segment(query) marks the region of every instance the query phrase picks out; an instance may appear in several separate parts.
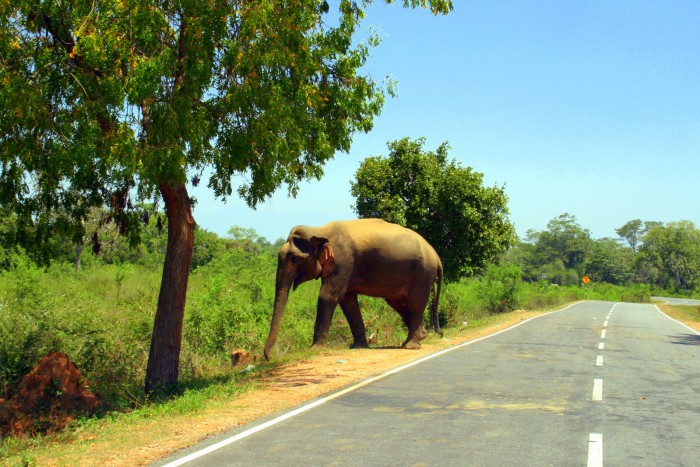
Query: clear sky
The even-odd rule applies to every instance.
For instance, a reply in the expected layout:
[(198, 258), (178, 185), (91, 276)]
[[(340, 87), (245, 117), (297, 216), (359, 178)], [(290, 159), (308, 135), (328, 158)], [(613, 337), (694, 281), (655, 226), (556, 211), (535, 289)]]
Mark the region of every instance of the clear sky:
[(349, 184), (363, 158), (389, 153), (385, 143), (405, 137), (426, 137), (426, 149), (433, 150), (443, 141), (450, 142), (450, 157), (484, 174), (486, 185), (504, 185), (509, 201), (510, 219), (521, 237), (530, 229), (544, 230), (548, 221), (564, 213), (572, 214), (595, 238), (616, 237), (615, 229), (633, 219), (667, 222), (689, 220), (700, 226), (700, 0), (565, 0), (531, 1), (456, 0), (454, 13), (436, 18), (423, 10), (407, 10), (375, 0), (364, 23), (380, 30), (383, 43), (374, 50), (365, 70), (380, 82), (388, 75), (398, 80), (398, 97), (388, 98), (371, 134), (356, 134), (350, 154), (339, 153), (326, 167), (324, 179), (302, 184), (298, 197), (290, 200), (284, 187), (254, 212), (241, 199), (215, 200), (203, 183), (190, 193), (199, 200), (194, 214), (199, 226), (224, 236), (231, 226), (251, 227), (272, 241), (285, 236), (295, 224), (320, 225), (332, 220), (356, 218)]

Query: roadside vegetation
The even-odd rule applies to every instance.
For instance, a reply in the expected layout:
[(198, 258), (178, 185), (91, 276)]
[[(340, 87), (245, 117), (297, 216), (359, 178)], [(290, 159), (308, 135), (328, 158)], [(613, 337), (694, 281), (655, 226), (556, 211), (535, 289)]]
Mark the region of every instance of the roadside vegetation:
[[(110, 430), (169, 413), (198, 413), (209, 400), (228, 399), (255, 386), (256, 379), (269, 373), (275, 366), (309, 357), (318, 351), (310, 351), (319, 282), (310, 282), (291, 294), (273, 362), (267, 363), (260, 357), (267, 336), (274, 295), (276, 252), (283, 238), (273, 244), (251, 229), (233, 227), (225, 237), (198, 229), (190, 279), (180, 367), (181, 377), (176, 393), (167, 397), (145, 396), (142, 389), (161, 274), (160, 269), (166, 238), (155, 222), (144, 229), (142, 243), (134, 249), (103, 226), (99, 255), (83, 253), (79, 271), (76, 265), (77, 248), (70, 242), (55, 241), (51, 263), (42, 263), (37, 253), (14, 246), (4, 248), (0, 284), (0, 387), (6, 394), (50, 349), (67, 353), (105, 405), (102, 413), (74, 421), (65, 432), (52, 433), (37, 426), (32, 436), (4, 437), (0, 449), (0, 459), (32, 459), (33, 452), (90, 432), (100, 433), (108, 425)], [(627, 273), (627, 283), (607, 282), (596, 279), (584, 286), (579, 277), (590, 271), (602, 271), (593, 248), (584, 251), (577, 269), (567, 268), (560, 257), (555, 268), (537, 253), (548, 250), (541, 239), (567, 246), (565, 239), (553, 240), (558, 235), (584, 232), (568, 214), (557, 219), (529, 243), (519, 243), (484, 269), (484, 274), (447, 283), (440, 300), (440, 320), (448, 336), (493, 324), (496, 317), (515, 310), (547, 310), (578, 300), (648, 302), (651, 294), (698, 296), (697, 289), (659, 289), (659, 282), (645, 283), (634, 280), (642, 275)], [(398, 315), (382, 301), (365, 297), (361, 302), (368, 336), (372, 336), (372, 347), (399, 346), (406, 334)], [(340, 311), (335, 316), (328, 343), (331, 349), (346, 349), (352, 335)], [(248, 366), (232, 368), (231, 352), (240, 349), (252, 356)], [(676, 317), (685, 321), (700, 321), (699, 309), (684, 307)], [(658, 225), (654, 229), (670, 229), (677, 224)], [(630, 269), (638, 253), (630, 252)], [(552, 229), (564, 219), (566, 228)], [(616, 250), (628, 248), (618, 240)], [(643, 252), (645, 235), (638, 248)], [(589, 239), (591, 247), (598, 241)]]

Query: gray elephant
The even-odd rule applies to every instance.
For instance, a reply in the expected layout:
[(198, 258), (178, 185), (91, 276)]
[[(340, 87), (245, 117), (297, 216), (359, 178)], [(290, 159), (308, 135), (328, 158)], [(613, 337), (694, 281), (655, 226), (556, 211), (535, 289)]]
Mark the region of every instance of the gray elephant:
[(420, 341), (427, 336), (424, 321), (424, 312), (432, 292), (435, 292), (431, 309), (431, 326), (439, 333), (438, 307), (443, 271), (441, 260), (431, 245), (415, 231), (378, 219), (361, 219), (357, 220), (331, 222), (321, 227), (298, 226), (292, 229), (286, 243), (279, 249), (274, 309), (270, 332), (264, 351), (265, 358), (269, 359), (270, 351), (276, 340), (291, 286), (295, 290), (301, 283), (314, 279), (321, 279), (322, 283), (319, 295), (313, 341), (313, 346), (325, 344), (336, 305), (340, 304), (350, 326), (353, 337), (352, 348), (368, 348), (365, 329), (358, 302), (358, 294), (384, 298), (390, 306), (400, 314), (408, 329), (408, 335), (402, 347), (412, 349), (420, 348)]

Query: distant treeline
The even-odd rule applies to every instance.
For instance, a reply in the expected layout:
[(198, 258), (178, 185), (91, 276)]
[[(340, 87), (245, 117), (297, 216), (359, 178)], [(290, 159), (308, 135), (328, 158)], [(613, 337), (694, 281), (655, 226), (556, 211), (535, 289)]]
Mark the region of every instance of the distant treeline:
[(573, 215), (563, 214), (549, 222), (544, 231), (529, 231), (524, 239), (519, 242), (504, 255), (503, 261), (521, 268), (524, 281), (545, 281), (561, 285), (578, 284), (585, 275), (595, 282), (603, 282), (618, 285), (642, 284), (676, 293), (689, 294), (697, 291), (700, 287), (700, 230), (690, 221), (664, 223), (651, 221), (631, 220), (616, 230), (617, 238), (592, 239), (589, 230), (580, 226)]

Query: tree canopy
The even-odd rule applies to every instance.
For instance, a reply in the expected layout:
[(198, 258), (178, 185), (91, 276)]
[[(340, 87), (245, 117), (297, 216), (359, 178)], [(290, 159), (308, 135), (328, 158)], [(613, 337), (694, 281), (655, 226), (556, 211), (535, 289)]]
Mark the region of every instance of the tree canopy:
[(658, 275), (656, 279), (658, 286), (679, 291), (686, 291), (700, 286), (700, 231), (691, 221), (680, 221), (666, 224), (657, 225), (651, 228), (643, 237), (643, 244), (639, 247), (640, 262), (655, 269)]
[(541, 264), (550, 264), (558, 261), (562, 263), (565, 268), (575, 270), (582, 276), (586, 256), (592, 244), (590, 232), (579, 225), (575, 216), (565, 213), (548, 222), (546, 230), (539, 232), (531, 231), (527, 233), (531, 242), (535, 244), (536, 255)]
[[(283, 184), (295, 195), (300, 181), (321, 177), (323, 165), (339, 151), (349, 151), (353, 133), (369, 131), (384, 102), (385, 87), (360, 72), (378, 38), (356, 43), (353, 38), (370, 2), (341, 0), (334, 14), (326, 0), (275, 1), (271, 0), (180, 0), (168, 3), (145, 0), (19, 0), (0, 3), (0, 206), (11, 209), (18, 217), (17, 225), (31, 227), (34, 242), (46, 241), (59, 230), (81, 239), (85, 235), (84, 222), (93, 206), (108, 206), (121, 229), (136, 244), (139, 240), (139, 221), (147, 217), (137, 207), (142, 201), (163, 202), (168, 220), (168, 244), (146, 379), (146, 390), (176, 383), (188, 273), (192, 256), (195, 221), (186, 185), (199, 183), (206, 169), (212, 170), (207, 184), (219, 197), (230, 197), (235, 191), (253, 208)], [(450, 0), (403, 0), (403, 6), (429, 8), (433, 14), (445, 14), (453, 8)]]
[(388, 144), (389, 154), (385, 157), (379, 156), (366, 158), (357, 170), (351, 191), (356, 200), (355, 210), (360, 217), (377, 217), (406, 226), (420, 233), (436, 250), (442, 259), (446, 278), (450, 280), (456, 280), (482, 271), (488, 262), (494, 260), (514, 242), (514, 229), (508, 218), (507, 197), (502, 187), (484, 187), (482, 174), (461, 166), (454, 160), (448, 160), (449, 146), (445, 142), (434, 151), (424, 151), (424, 139), (413, 140), (405, 138)]

